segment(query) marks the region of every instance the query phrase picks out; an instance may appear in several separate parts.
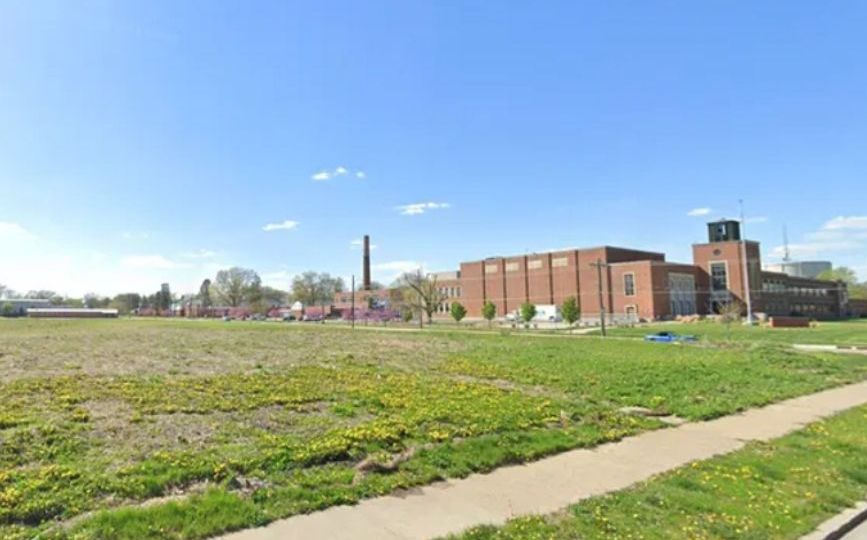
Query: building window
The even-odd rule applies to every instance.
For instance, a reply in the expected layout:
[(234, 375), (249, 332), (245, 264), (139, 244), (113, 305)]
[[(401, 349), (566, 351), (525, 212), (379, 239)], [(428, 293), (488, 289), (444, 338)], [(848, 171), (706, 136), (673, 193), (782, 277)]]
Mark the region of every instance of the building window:
[(711, 290), (715, 292), (728, 290), (727, 271), (726, 262), (715, 262), (710, 264), (711, 286)]
[(505, 271), (508, 272), (515, 272), (519, 270), (519, 264), (516, 262), (510, 262), (505, 264)]
[(498, 269), (496, 264), (486, 264), (485, 267), (485, 273), (488, 274), (492, 274), (497, 273)]
[(624, 296), (635, 296), (635, 278), (633, 273), (627, 273), (623, 275), (624, 285)]
[(534, 260), (529, 260), (527, 264), (528, 269), (540, 269), (544, 266), (541, 259), (536, 259)]
[(560, 258), (556, 258), (552, 259), (551, 266), (554, 267), (563, 267), (568, 266), (568, 258), (566, 257), (562, 257)]

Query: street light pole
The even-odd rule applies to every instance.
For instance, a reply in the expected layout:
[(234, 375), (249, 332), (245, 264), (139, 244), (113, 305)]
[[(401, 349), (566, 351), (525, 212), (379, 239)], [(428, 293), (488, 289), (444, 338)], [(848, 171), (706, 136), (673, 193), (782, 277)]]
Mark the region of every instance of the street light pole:
[(753, 325), (753, 318), (751, 292), (748, 258), (747, 251), (745, 227), (744, 206), (743, 199), (739, 199), (741, 218), (741, 246), (743, 265), (743, 282), (745, 290), (745, 297), (747, 312), (746, 325)]
[(355, 326), (355, 278), (354, 273), (351, 278), (351, 326), (354, 330)]

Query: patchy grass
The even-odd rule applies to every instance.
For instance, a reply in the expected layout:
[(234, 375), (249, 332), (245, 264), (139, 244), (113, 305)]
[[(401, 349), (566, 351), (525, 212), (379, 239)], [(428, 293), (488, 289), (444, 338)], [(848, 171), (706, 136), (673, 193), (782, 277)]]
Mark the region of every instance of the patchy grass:
[[(0, 330), (0, 537), (147, 538), (198, 538), (446, 478), (467, 475), (577, 447), (590, 446), (662, 426), (658, 420), (619, 413), (622, 406), (640, 405), (690, 418), (706, 418), (867, 377), (867, 357), (796, 354), (774, 346), (664, 347), (632, 341), (489, 335), (466, 333), (365, 332), (325, 326), (185, 321), (34, 321), (3, 321)], [(368, 471), (357, 470), (360, 462), (376, 464)]]
[(819, 321), (814, 328), (771, 328), (767, 326), (746, 326), (736, 323), (728, 327), (724, 324), (716, 322), (703, 322), (687, 324), (669, 323), (661, 323), (641, 325), (632, 328), (622, 327), (610, 329), (610, 335), (616, 337), (642, 338), (647, 334), (662, 330), (669, 330), (684, 334), (695, 335), (703, 341), (718, 342), (754, 343), (760, 342), (794, 344), (826, 344), (856, 346), (867, 346), (867, 319), (855, 319), (844, 321)]
[(867, 407), (859, 407), (769, 443), (756, 443), (729, 455), (691, 464), (623, 491), (589, 499), (553, 516), (536, 516), (516, 519), (501, 527), (483, 526), (455, 537), (465, 540), (508, 540), (554, 538), (608, 539), (671, 538), (724, 539), (796, 539), (812, 531), (825, 520), (867, 497)]

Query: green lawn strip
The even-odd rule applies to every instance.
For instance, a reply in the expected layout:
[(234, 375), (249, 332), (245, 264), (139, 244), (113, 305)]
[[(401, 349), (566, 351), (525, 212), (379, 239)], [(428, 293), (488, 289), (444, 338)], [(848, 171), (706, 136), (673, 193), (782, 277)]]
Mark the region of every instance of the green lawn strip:
[(508, 381), (556, 388), (594, 403), (608, 403), (617, 406), (641, 406), (695, 420), (708, 419), (792, 397), (867, 378), (867, 355), (801, 354), (778, 344), (740, 345), (729, 348), (663, 345), (633, 341), (578, 341), (567, 338), (534, 340), (531, 346), (517, 346), (517, 341), (491, 337), (475, 341), (468, 352), (453, 356), (441, 369), (482, 379)]
[(768, 326), (746, 326), (735, 323), (728, 326), (721, 323), (708, 321), (684, 324), (668, 323), (641, 325), (633, 327), (618, 327), (609, 329), (609, 335), (616, 337), (642, 338), (646, 335), (660, 331), (671, 331), (680, 334), (697, 336), (701, 342), (724, 342), (746, 343), (765, 342), (787, 344), (820, 344), (854, 346), (860, 345), (867, 346), (867, 318), (841, 321), (818, 321), (814, 327), (806, 328), (772, 328)]
[[(136, 539), (141, 538), (202, 538), (228, 531), (258, 525), (284, 517), (323, 509), (334, 505), (355, 503), (364, 498), (383, 495), (402, 489), (423, 485), (445, 478), (460, 478), (475, 472), (486, 472), (507, 464), (524, 462), (579, 446), (591, 446), (620, 439), (649, 427), (652, 421), (619, 418), (606, 426), (578, 426), (566, 430), (538, 429), (482, 436), (463, 441), (446, 443), (421, 450), (392, 474), (374, 473), (361, 476), (350, 465), (336, 464), (286, 471), (257, 471), (269, 486), (248, 496), (227, 492), (234, 485), (231, 479), (207, 491), (184, 500), (138, 508), (125, 508), (101, 511), (69, 530), (52, 530), (49, 537), (82, 539), (99, 538)], [(243, 518), (234, 515), (231, 504), (221, 503), (238, 500)]]
[(746, 448), (725, 456), (694, 463), (653, 478), (634, 487), (604, 496), (594, 497), (552, 516), (534, 516), (516, 519), (501, 527), (483, 526), (454, 537), (462, 540), (639, 538), (648, 539), (691, 538), (736, 539), (796, 539), (811, 531), (831, 516), (867, 497), (867, 406), (861, 406), (768, 443), (751, 443)]

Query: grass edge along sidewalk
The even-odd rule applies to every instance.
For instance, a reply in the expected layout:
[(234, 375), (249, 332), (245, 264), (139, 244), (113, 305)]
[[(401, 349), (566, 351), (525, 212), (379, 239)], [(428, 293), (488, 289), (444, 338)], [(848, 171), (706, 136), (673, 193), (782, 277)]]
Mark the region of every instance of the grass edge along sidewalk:
[(448, 538), (464, 540), (508, 540), (554, 538), (679, 538), (797, 539), (813, 531), (830, 517), (864, 499), (867, 494), (867, 405), (862, 405), (768, 442), (755, 441), (732, 453), (687, 465), (657, 476), (625, 490), (590, 498), (556, 514), (516, 518), (501, 526), (482, 526)]
[(859, 383), (789, 400), (740, 414), (700, 423), (685, 424), (676, 428), (649, 432), (590, 450), (573, 450), (526, 465), (500, 468), (490, 473), (424, 487), (407, 494), (370, 499), (351, 507), (339, 507), (275, 522), (263, 528), (246, 530), (223, 537), (232, 540), (269, 540), (283, 538), (376, 539), (424, 539), (455, 533), (486, 523), (504, 523), (513, 516), (553, 513), (585, 499), (626, 488), (660, 473), (670, 471), (694, 461), (741, 449), (750, 441), (767, 441), (784, 435), (809, 423), (867, 403), (867, 383)]

